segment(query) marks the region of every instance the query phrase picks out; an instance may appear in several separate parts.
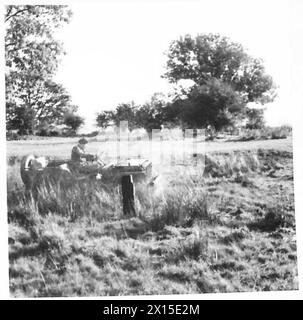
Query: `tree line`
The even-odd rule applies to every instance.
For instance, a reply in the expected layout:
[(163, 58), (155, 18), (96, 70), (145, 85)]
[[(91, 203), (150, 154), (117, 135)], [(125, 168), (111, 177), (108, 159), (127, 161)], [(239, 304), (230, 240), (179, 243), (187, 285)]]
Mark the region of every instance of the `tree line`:
[[(253, 102), (261, 106), (274, 100), (276, 95), (274, 82), (271, 76), (267, 74), (262, 60), (249, 55), (243, 46), (220, 34), (199, 34), (195, 36), (187, 35), (171, 42), (167, 52), (166, 72), (161, 76), (176, 86), (169, 99), (160, 93), (155, 93), (150, 100), (142, 105), (131, 102), (120, 103), (113, 112), (109, 110), (98, 113), (96, 120), (98, 127), (105, 128), (111, 124), (119, 125), (119, 121), (128, 120), (130, 130), (140, 127), (150, 133), (152, 129), (159, 129), (163, 126), (178, 126), (182, 128), (200, 128), (211, 126), (218, 130), (227, 127), (235, 126), (245, 120), (250, 128), (264, 127), (263, 108), (250, 109), (248, 103)], [(8, 5), (6, 9), (5, 18), (6, 29), (5, 42), (6, 71), (5, 75), (6, 87), (6, 120), (7, 130), (18, 130), (20, 134), (44, 134), (54, 125), (66, 124), (74, 134), (84, 121), (77, 113), (78, 107), (71, 103), (71, 96), (64, 87), (53, 79), (64, 51), (63, 46), (54, 36), (55, 31), (71, 21), (72, 13), (67, 6), (42, 5), (22, 6)], [(182, 86), (182, 81), (188, 81), (191, 85), (187, 87)]]
[[(114, 111), (102, 111), (97, 116), (97, 123), (99, 127), (105, 128), (111, 123), (117, 124), (123, 120), (128, 120), (130, 130), (139, 127), (144, 127), (149, 134), (152, 129), (160, 129), (162, 125), (169, 126), (178, 126), (182, 128), (203, 128), (211, 126), (218, 130), (228, 127), (235, 127), (245, 120), (247, 128), (254, 129), (265, 126), (262, 108), (248, 108), (248, 103), (253, 102), (260, 105), (273, 101), (276, 95), (274, 83), (272, 77), (265, 72), (265, 68), (261, 59), (250, 57), (241, 44), (232, 41), (227, 37), (216, 34), (200, 34), (195, 37), (188, 35), (172, 42), (167, 53), (166, 73), (161, 76), (176, 85), (176, 90), (171, 95), (170, 101), (166, 101), (161, 93), (154, 94), (149, 102), (142, 105), (137, 105), (133, 102), (119, 104)], [(191, 81), (191, 87), (184, 88), (179, 83), (183, 80)]]

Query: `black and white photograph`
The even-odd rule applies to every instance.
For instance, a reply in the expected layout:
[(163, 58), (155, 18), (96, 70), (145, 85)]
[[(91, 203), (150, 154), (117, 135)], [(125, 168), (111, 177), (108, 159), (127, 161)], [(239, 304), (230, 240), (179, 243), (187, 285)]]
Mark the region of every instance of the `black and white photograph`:
[(298, 123), (295, 74), (302, 71), (294, 59), (300, 59), (293, 46), (300, 23), (295, 19), (300, 0), (238, 1), (181, 0), (159, 1), (110, 1), (38, 2), (8, 3), (3, 4), (5, 73), (3, 119), (5, 138), (6, 210), (2, 215), (5, 220), (8, 276), (8, 290), (10, 298), (49, 298), (169, 296), (269, 292), (297, 292), (299, 288), (298, 257), (298, 213), (294, 203), (303, 191), (295, 189), (294, 160), (294, 123)]

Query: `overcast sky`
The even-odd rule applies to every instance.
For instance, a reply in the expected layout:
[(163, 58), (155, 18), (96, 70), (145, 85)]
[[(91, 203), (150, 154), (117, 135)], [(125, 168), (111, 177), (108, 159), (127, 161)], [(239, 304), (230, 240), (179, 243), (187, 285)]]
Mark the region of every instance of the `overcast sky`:
[(267, 106), (266, 119), (271, 126), (292, 122), (292, 114), (290, 110), (295, 106), (290, 102), (291, 79), (291, 29), (290, 0), (263, 0), (245, 1), (241, 0), (179, 1), (114, 1), (82, 3), (72, 3), (73, 19), (60, 33), (59, 37), (63, 40), (66, 53), (58, 71), (57, 78), (69, 91), (73, 99), (73, 103), (79, 106), (79, 113), (86, 118), (87, 127), (91, 128), (97, 111), (114, 108), (118, 103), (132, 101), (143, 103), (155, 92), (167, 92), (171, 89), (166, 79), (160, 79), (165, 69), (166, 58), (165, 54), (170, 42), (182, 35), (213, 32), (228, 36), (234, 41), (240, 42), (252, 56), (263, 58), (267, 73), (273, 76), (275, 82), (279, 87), (278, 92), (279, 96), (274, 103)]

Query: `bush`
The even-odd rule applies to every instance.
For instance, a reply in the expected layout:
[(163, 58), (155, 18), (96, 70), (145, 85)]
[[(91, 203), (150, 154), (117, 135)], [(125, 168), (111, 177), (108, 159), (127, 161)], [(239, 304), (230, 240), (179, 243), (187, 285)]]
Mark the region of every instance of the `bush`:
[(58, 131), (54, 130), (53, 130), (49, 132), (49, 136), (54, 137), (58, 137), (60, 134)]
[(73, 113), (69, 113), (65, 115), (64, 120), (64, 124), (71, 128), (72, 131), (76, 132), (84, 123), (84, 119), (81, 117)]
[(249, 226), (252, 230), (256, 229), (260, 230), (264, 232), (272, 232), (279, 228), (284, 228), (282, 227), (290, 228), (295, 226), (295, 223), (293, 215), (291, 215), (285, 212), (284, 208), (278, 205), (268, 209), (268, 210), (264, 217), (260, 219), (256, 222), (251, 223)]
[(6, 139), (9, 140), (19, 140), (20, 136), (15, 130), (7, 130), (6, 133)]
[(49, 136), (49, 131), (45, 128), (38, 130), (36, 134), (36, 135), (41, 136)]
[(223, 155), (225, 156), (219, 155), (205, 156), (205, 166), (203, 174), (206, 177), (230, 177), (234, 174), (241, 173), (247, 173), (253, 171), (257, 171), (261, 166), (258, 155), (252, 152), (243, 152), (239, 153), (235, 151), (234, 153)]
[(268, 127), (261, 129), (250, 129), (244, 130), (244, 132), (238, 138), (231, 140), (234, 141), (243, 141), (260, 140), (281, 139), (286, 139), (291, 133), (291, 129), (288, 127), (280, 126), (282, 127)]

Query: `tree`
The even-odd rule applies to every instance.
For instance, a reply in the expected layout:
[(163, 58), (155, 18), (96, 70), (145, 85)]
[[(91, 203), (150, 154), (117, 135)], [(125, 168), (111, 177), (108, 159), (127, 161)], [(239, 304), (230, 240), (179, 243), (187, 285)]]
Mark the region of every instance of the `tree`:
[(16, 128), (18, 128), (18, 133), (21, 135), (29, 134), (33, 134), (32, 127), (33, 129), (33, 124), (35, 116), (33, 110), (24, 106), (16, 107), (16, 106), (12, 109), (14, 109), (13, 115), (11, 117), (8, 123), (7, 130), (12, 130)]
[(74, 134), (84, 123), (84, 119), (78, 115), (73, 113), (67, 113), (64, 118), (64, 124), (71, 128)]
[(172, 107), (175, 111), (183, 124), (195, 127), (200, 126), (213, 125), (218, 129), (233, 123), (234, 118), (246, 113), (246, 106), (248, 102), (254, 102), (263, 104), (272, 101), (275, 97), (273, 78), (265, 73), (265, 69), (261, 60), (249, 56), (241, 45), (232, 41), (226, 37), (215, 34), (199, 34), (194, 38), (189, 35), (172, 42), (169, 47), (167, 65), (167, 72), (162, 76), (167, 78), (170, 82), (178, 84), (179, 80), (191, 80), (195, 83), (187, 93), (186, 98), (175, 97)]
[(136, 122), (139, 127), (143, 127), (151, 137), (152, 129), (161, 129), (161, 127), (167, 119), (166, 112), (166, 103), (163, 94), (159, 93), (155, 93), (151, 98), (151, 100), (138, 108), (136, 112)]
[(136, 114), (138, 107), (134, 102), (129, 102), (131, 103), (122, 103), (117, 106), (115, 111), (113, 115), (113, 120), (116, 126), (119, 126), (121, 121), (128, 121), (128, 129), (131, 131), (137, 127)]
[(213, 125), (218, 130), (224, 127), (232, 124), (235, 117), (234, 116), (241, 112), (243, 105), (243, 100), (241, 96), (234, 91), (230, 85), (223, 83), (215, 79), (207, 81), (204, 85), (195, 87), (189, 94), (187, 98), (183, 100), (176, 100), (173, 105), (183, 126), (192, 128), (205, 127), (209, 125)]
[(261, 129), (265, 127), (264, 116), (264, 111), (263, 109), (251, 108), (247, 108), (246, 112), (247, 118), (246, 128), (249, 129)]
[[(32, 133), (35, 127), (43, 122), (50, 121), (55, 122), (62, 119), (68, 108), (70, 101), (70, 97), (62, 85), (55, 83), (52, 78), (57, 69), (60, 56), (63, 52), (62, 44), (53, 38), (53, 34), (56, 29), (69, 21), (72, 12), (65, 6), (30, 6), (32, 5), (18, 6), (6, 6), (5, 23), (6, 27), (5, 44), (6, 72), (6, 99), (7, 127), (18, 129), (19, 123), (26, 123), (24, 128), (27, 132)], [(21, 118), (30, 111), (32, 120)]]
[(170, 82), (175, 83), (182, 79), (189, 79), (194, 81), (198, 85), (205, 85), (210, 79), (216, 79), (228, 84), (244, 98), (246, 102), (259, 102), (263, 103), (268, 102), (274, 99), (274, 86), (272, 77), (266, 74), (262, 60), (251, 57), (245, 51), (241, 44), (232, 41), (228, 38), (217, 34), (199, 34), (194, 38), (189, 35), (174, 41), (170, 45), (168, 53), (167, 67), (167, 71), (164, 75)]
[[(23, 113), (15, 112), (19, 108), (30, 111), (32, 118), (31, 122), (28, 122), (26, 129), (29, 133), (33, 133), (34, 129), (38, 127), (43, 123), (59, 123), (63, 116), (70, 108), (70, 96), (62, 85), (56, 83), (50, 80), (42, 81), (36, 81), (30, 89), (23, 80), (23, 78), (20, 74), (16, 76), (19, 78), (15, 85), (15, 89), (19, 93), (15, 93), (12, 101), (7, 101), (8, 109), (7, 107), (7, 119), (11, 127), (12, 124), (22, 120)], [(10, 107), (12, 102), (17, 107), (13, 108)], [(16, 121), (16, 117), (21, 119), (16, 122)], [(18, 94), (19, 99), (15, 96)]]
[(97, 126), (102, 128), (104, 129), (108, 127), (114, 116), (114, 112), (112, 111), (103, 111), (99, 113), (98, 113), (96, 118)]

